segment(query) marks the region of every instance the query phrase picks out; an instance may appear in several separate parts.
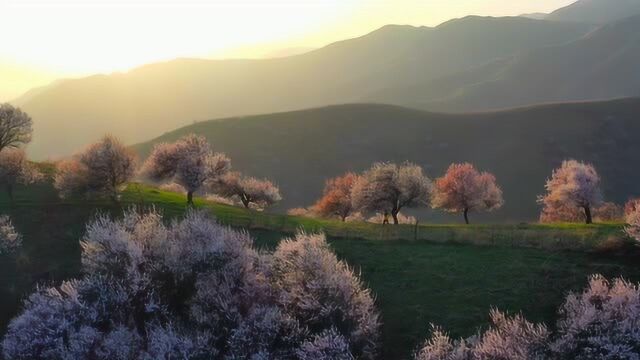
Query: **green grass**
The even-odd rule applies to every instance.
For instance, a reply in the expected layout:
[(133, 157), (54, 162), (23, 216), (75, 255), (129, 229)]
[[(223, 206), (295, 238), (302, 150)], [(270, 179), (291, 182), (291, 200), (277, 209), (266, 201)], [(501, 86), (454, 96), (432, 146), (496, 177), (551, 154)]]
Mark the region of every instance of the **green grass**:
[[(531, 320), (553, 322), (556, 309), (568, 291), (583, 288), (590, 273), (601, 273), (608, 276), (624, 276), (635, 281), (640, 280), (640, 272), (635, 254), (616, 255), (582, 251), (560, 251), (556, 249), (590, 250), (602, 240), (620, 233), (620, 224), (586, 226), (569, 224), (555, 225), (429, 225), (397, 227), (368, 224), (353, 224), (253, 212), (229, 206), (209, 203), (197, 198), (195, 206), (209, 209), (223, 223), (239, 227), (251, 228), (258, 246), (268, 249), (275, 247), (279, 240), (300, 228), (310, 231), (323, 230), (330, 235), (329, 240), (336, 253), (362, 274), (363, 279), (376, 295), (383, 322), (383, 359), (406, 358), (409, 352), (426, 336), (430, 322), (446, 327), (454, 336), (469, 336), (480, 326), (486, 326), (489, 309), (493, 306), (510, 311), (521, 311)], [(78, 275), (80, 270), (78, 241), (84, 230), (84, 224), (99, 211), (117, 214), (126, 206), (155, 206), (169, 216), (178, 216), (185, 211), (185, 197), (132, 183), (125, 191), (120, 206), (100, 201), (58, 200), (50, 185), (45, 184), (17, 190), (15, 203), (9, 203), (4, 194), (0, 194), (0, 213), (10, 213), (16, 226), (24, 235), (24, 247), (16, 257), (0, 257), (0, 332), (17, 312), (23, 298), (31, 292), (37, 284), (55, 283)], [(475, 246), (470, 244), (495, 245), (491, 246)]]

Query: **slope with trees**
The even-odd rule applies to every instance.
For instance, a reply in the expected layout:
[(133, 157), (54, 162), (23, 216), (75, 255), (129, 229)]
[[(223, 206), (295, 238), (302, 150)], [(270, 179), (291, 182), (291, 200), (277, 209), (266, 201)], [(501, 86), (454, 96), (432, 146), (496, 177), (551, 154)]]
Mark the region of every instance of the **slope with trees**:
[[(540, 209), (534, 200), (544, 192), (544, 184), (552, 169), (557, 168), (565, 159), (574, 158), (594, 164), (603, 179), (602, 190), (607, 201), (623, 204), (630, 197), (640, 195), (639, 170), (629, 165), (640, 161), (640, 145), (632, 134), (640, 133), (640, 123), (636, 120), (640, 110), (640, 99), (626, 99), (602, 102), (555, 104), (504, 111), (455, 115), (430, 113), (384, 105), (344, 105), (300, 111), (205, 122), (182, 128), (135, 147), (143, 158), (147, 156), (155, 143), (172, 142), (187, 134), (194, 133), (204, 136), (233, 159), (235, 168), (250, 176), (272, 179), (287, 196), (272, 209), (279, 211), (312, 204), (321, 196), (326, 179), (348, 172), (362, 172), (378, 161), (400, 162), (408, 160), (421, 166), (432, 176), (443, 174), (451, 163), (469, 162), (482, 169), (490, 169), (499, 181), (506, 202), (502, 208), (489, 215), (478, 213), (477, 221), (533, 221), (538, 219)], [(413, 213), (422, 218), (450, 222), (455, 219), (418, 209)]]

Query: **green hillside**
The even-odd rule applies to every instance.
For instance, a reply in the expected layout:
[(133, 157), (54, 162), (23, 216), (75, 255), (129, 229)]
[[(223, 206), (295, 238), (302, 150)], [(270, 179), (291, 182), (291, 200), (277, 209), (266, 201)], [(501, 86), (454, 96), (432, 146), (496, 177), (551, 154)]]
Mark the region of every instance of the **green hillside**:
[[(471, 220), (491, 223), (528, 221), (537, 220), (540, 209), (535, 198), (544, 192), (545, 181), (564, 158), (573, 158), (594, 163), (601, 175), (605, 199), (622, 203), (632, 196), (640, 195), (640, 172), (634, 164), (640, 161), (640, 146), (634, 135), (640, 133), (640, 99), (626, 99), (606, 102), (555, 104), (503, 111), (458, 115), (437, 114), (384, 105), (344, 105), (294, 112), (202, 122), (176, 130), (136, 147), (143, 156), (149, 152), (153, 144), (162, 141), (172, 141), (186, 134), (195, 133), (206, 136), (214, 149), (229, 154), (235, 169), (257, 176), (270, 178), (280, 186), (285, 200), (274, 210), (282, 212), (289, 208), (311, 205), (321, 194), (325, 179), (350, 171), (362, 171), (377, 161), (412, 161), (424, 167), (427, 175), (433, 178), (442, 175), (450, 163), (467, 161), (495, 174), (504, 191), (505, 206), (494, 214), (472, 214)], [(423, 210), (416, 213), (423, 223), (435, 221), (454, 223), (462, 221), (461, 217)]]
[[(633, 280), (640, 280), (640, 272), (632, 255), (622, 256), (598, 252), (554, 251), (522, 247), (546, 244), (551, 248), (564, 241), (591, 239), (595, 245), (612, 235), (620, 234), (620, 225), (557, 225), (483, 226), (435, 225), (420, 227), (419, 232), (421, 240), (412, 240), (414, 226), (399, 227), (395, 239), (392, 227), (369, 224), (348, 224), (251, 212), (229, 206), (209, 203), (197, 198), (196, 206), (212, 212), (222, 223), (249, 226), (258, 243), (266, 250), (273, 248), (280, 238), (299, 228), (346, 235), (329, 237), (331, 245), (338, 255), (362, 273), (363, 280), (373, 289), (382, 314), (384, 359), (401, 359), (424, 338), (430, 322), (445, 326), (457, 336), (471, 335), (477, 327), (486, 325), (489, 309), (493, 306), (512, 311), (523, 311), (529, 319), (551, 321), (566, 291), (583, 287), (589, 274), (598, 272), (609, 276), (623, 275)], [(58, 200), (50, 184), (42, 184), (17, 190), (15, 203), (9, 203), (4, 194), (0, 194), (0, 213), (11, 214), (16, 227), (24, 234), (24, 247), (16, 257), (0, 257), (0, 330), (4, 328), (19, 308), (22, 299), (38, 284), (49, 284), (77, 276), (80, 269), (78, 240), (82, 236), (85, 222), (101, 211), (117, 215), (124, 206), (157, 207), (169, 217), (181, 215), (185, 209), (184, 195), (165, 192), (143, 185), (131, 184), (124, 193), (121, 204), (116, 206), (103, 201)], [(468, 245), (485, 236), (488, 231), (494, 234), (502, 234), (501, 240), (481, 246)], [(440, 244), (427, 240), (444, 241), (442, 233), (457, 234), (457, 241)], [(530, 242), (522, 243), (514, 241), (525, 232)]]

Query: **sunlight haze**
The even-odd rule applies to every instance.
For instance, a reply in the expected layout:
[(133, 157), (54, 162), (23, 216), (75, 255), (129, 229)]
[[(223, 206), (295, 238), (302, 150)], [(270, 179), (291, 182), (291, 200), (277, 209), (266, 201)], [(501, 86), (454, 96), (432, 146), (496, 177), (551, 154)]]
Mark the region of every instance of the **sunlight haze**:
[(57, 78), (81, 76), (127, 70), (144, 64), (184, 57), (218, 58), (235, 57), (260, 57), (299, 52), (303, 49), (317, 48), (337, 40), (363, 35), (385, 24), (404, 24), (433, 26), (450, 19), (471, 14), (500, 16), (534, 12), (545, 12), (569, 4), (572, 0), (456, 0), (285, 0), (274, 1), (242, 0), (136, 0), (132, 1), (118, 0), (0, 0), (0, 7), (4, 19), (0, 24), (0, 33), (5, 34), (0, 52), (0, 100), (9, 100), (36, 86), (42, 86)]

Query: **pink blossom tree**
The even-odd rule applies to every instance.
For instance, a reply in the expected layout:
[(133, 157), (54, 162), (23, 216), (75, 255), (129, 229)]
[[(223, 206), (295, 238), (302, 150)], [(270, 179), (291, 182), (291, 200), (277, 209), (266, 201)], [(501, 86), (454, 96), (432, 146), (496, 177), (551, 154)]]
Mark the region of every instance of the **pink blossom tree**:
[(441, 208), (448, 212), (457, 213), (462, 213), (466, 224), (469, 224), (468, 213), (474, 211), (491, 211), (500, 208), (504, 203), (501, 190), (496, 181), (495, 176), (489, 173), (485, 172), (480, 173), (472, 164), (467, 163), (450, 165), (445, 175), (435, 181), (435, 189), (431, 204), (435, 208)]
[(0, 104), (0, 152), (7, 148), (16, 148), (31, 141), (32, 135), (32, 119), (24, 112), (8, 103)]
[(351, 196), (353, 187), (359, 177), (354, 173), (348, 173), (341, 176), (327, 180), (322, 196), (313, 207), (320, 216), (327, 217), (337, 216), (345, 223), (347, 217), (353, 213), (354, 209)]
[(242, 203), (245, 208), (249, 208), (252, 204), (261, 209), (263, 209), (276, 203), (282, 199), (278, 187), (268, 180), (263, 180), (252, 177), (243, 176), (240, 172), (229, 172), (223, 176), (211, 186), (211, 190), (216, 194), (228, 198), (236, 198)]
[(28, 185), (40, 180), (42, 176), (35, 166), (32, 165), (27, 159), (25, 152), (20, 149), (6, 149), (0, 152), (0, 185), (4, 186), (10, 199), (13, 200), (14, 189), (16, 185)]
[(379, 212), (390, 213), (394, 220), (394, 224), (398, 225), (398, 214), (402, 209), (429, 205), (432, 188), (431, 180), (424, 174), (422, 168), (409, 162), (398, 165), (393, 163), (376, 163), (355, 182), (352, 192), (352, 200), (355, 208), (364, 213), (375, 213)]
[(99, 141), (90, 145), (82, 152), (75, 155), (72, 159), (64, 161), (58, 164), (54, 184), (62, 198), (73, 195), (96, 196), (109, 196), (113, 201), (117, 201), (119, 189), (135, 176), (137, 160), (133, 151), (126, 147), (116, 138), (112, 136), (106, 136)]
[(183, 137), (174, 143), (164, 143), (156, 145), (148, 159), (143, 164), (142, 174), (153, 181), (164, 182), (173, 182), (183, 187), (187, 191), (187, 204), (193, 204), (193, 194), (207, 184), (211, 184), (219, 179), (231, 169), (230, 160), (223, 154), (213, 152), (205, 137), (193, 135)]
[(538, 201), (544, 206), (543, 212), (565, 207), (570, 208), (578, 208), (583, 210), (586, 224), (590, 224), (593, 222), (592, 217), (592, 209), (597, 206), (602, 202), (602, 195), (600, 189), (600, 178), (593, 165), (580, 162), (573, 160), (567, 160), (562, 163), (561, 167), (553, 171), (552, 177), (547, 181), (546, 186), (547, 194), (540, 196)]

